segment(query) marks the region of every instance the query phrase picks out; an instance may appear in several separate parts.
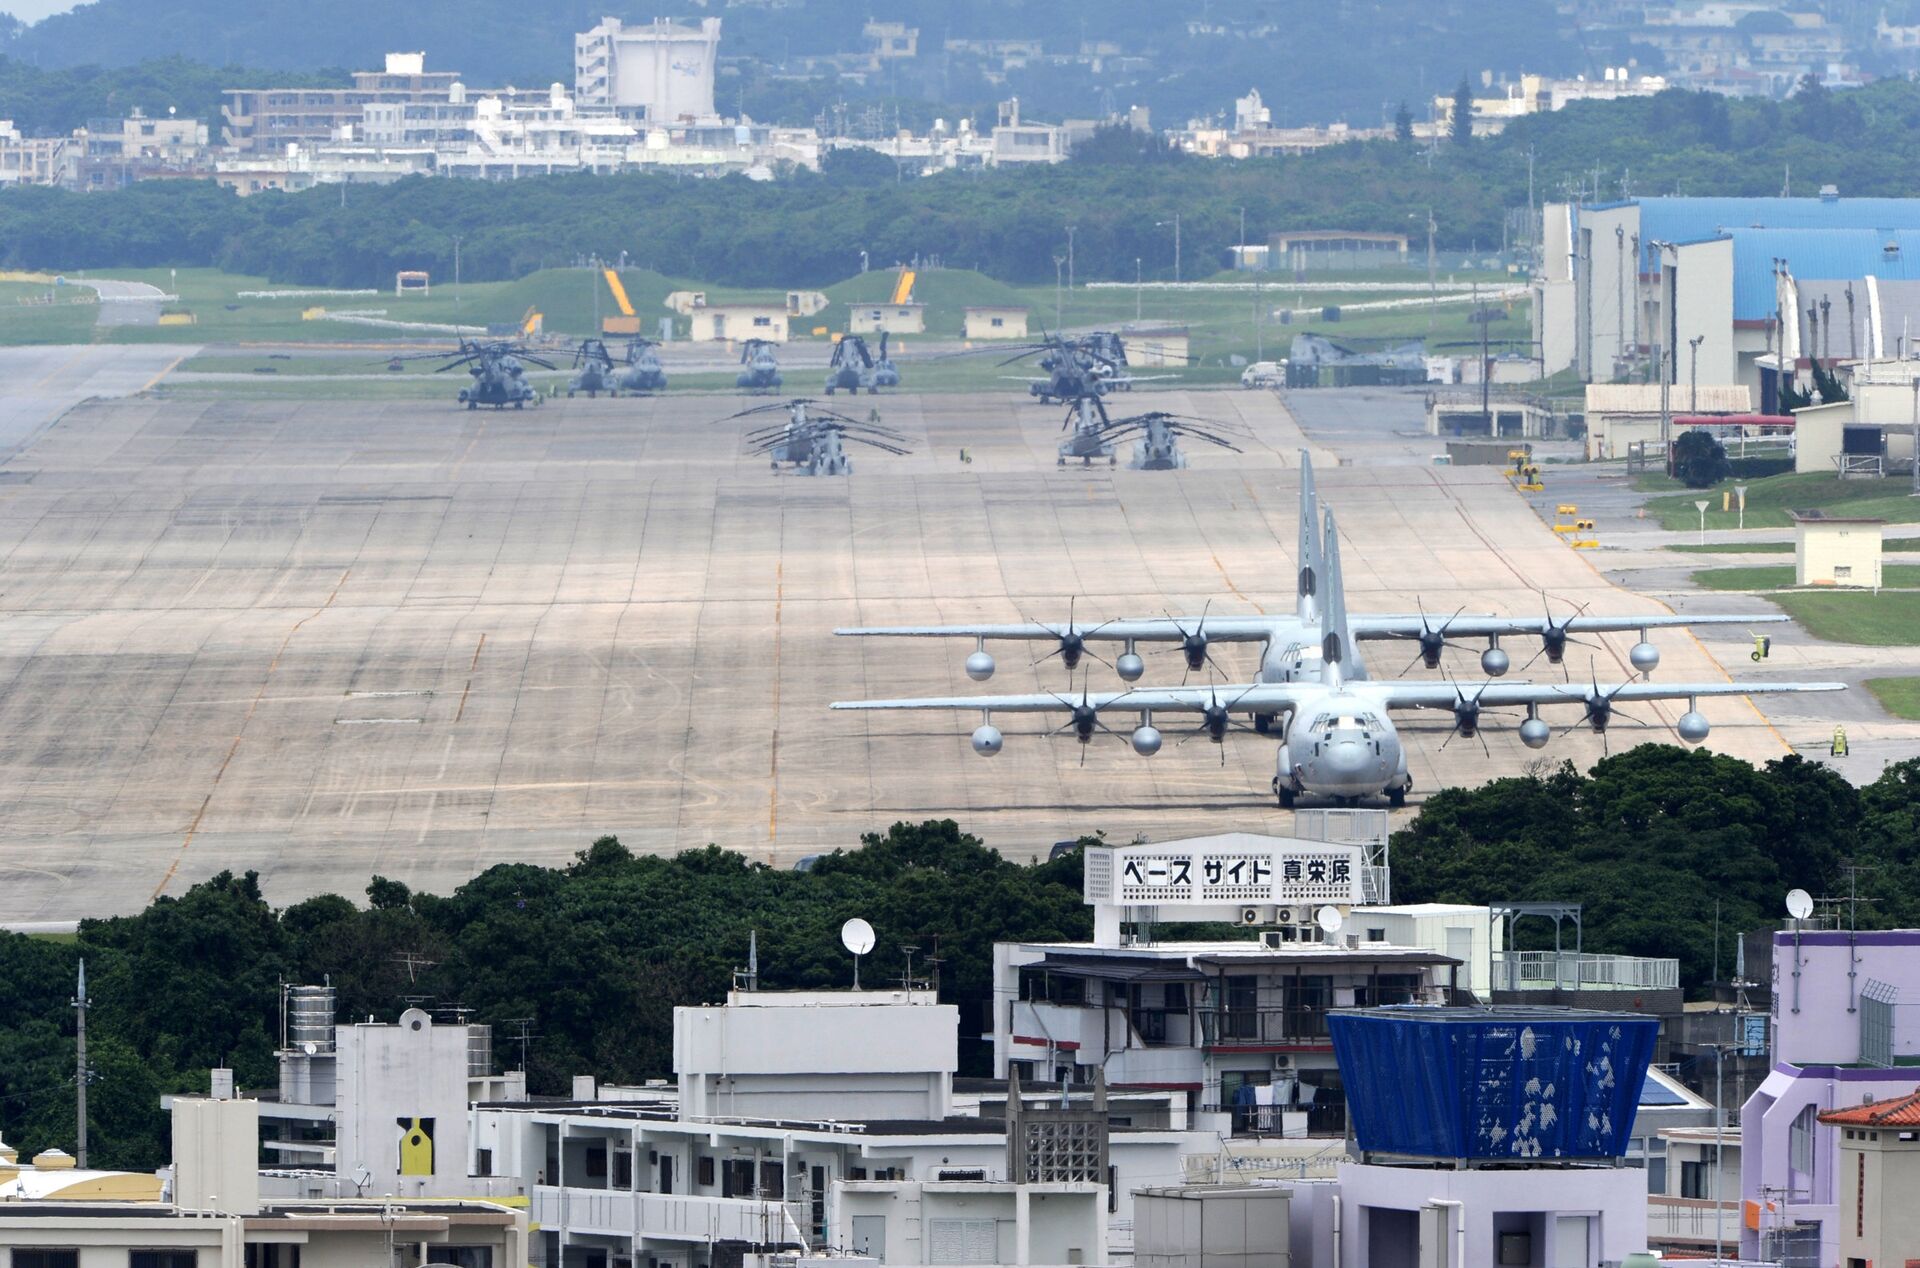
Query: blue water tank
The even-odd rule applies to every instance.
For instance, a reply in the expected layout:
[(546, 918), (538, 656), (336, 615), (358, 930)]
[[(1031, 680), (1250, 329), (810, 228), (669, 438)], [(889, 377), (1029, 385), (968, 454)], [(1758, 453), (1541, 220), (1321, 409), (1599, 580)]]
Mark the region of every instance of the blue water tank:
[(1658, 1031), (1658, 1020), (1640, 1015), (1537, 1006), (1491, 1008), (1393, 1007), (1329, 1012), (1331, 1037), (1345, 1087), (1351, 1128), (1364, 1152), (1442, 1159), (1517, 1162), (1614, 1159), (1625, 1155)]

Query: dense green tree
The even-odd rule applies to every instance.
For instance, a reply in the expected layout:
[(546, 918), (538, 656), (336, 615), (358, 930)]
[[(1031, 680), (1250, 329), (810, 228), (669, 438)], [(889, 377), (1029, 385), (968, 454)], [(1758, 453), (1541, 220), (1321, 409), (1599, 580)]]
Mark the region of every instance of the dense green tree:
[(1453, 94), (1450, 124), (1450, 138), (1455, 144), (1464, 145), (1473, 139), (1473, 91), (1468, 78), (1463, 76)]
[(1394, 116), (1394, 127), (1395, 139), (1402, 144), (1410, 144), (1413, 139), (1413, 115), (1408, 103), (1403, 98)]
[(1704, 428), (1685, 429), (1673, 442), (1673, 474), (1690, 488), (1706, 488), (1728, 477), (1731, 471), (1724, 445)]

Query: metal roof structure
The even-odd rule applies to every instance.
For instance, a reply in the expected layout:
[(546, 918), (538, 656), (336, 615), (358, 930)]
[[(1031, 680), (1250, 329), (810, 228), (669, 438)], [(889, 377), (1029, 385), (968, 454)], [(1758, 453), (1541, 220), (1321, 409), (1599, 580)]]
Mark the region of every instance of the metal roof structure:
[(1870, 276), (1897, 281), (1920, 281), (1920, 229), (1735, 229), (1708, 238), (1729, 237), (1734, 245), (1733, 320), (1756, 321), (1772, 318), (1777, 307), (1773, 260), (1781, 259), (1796, 278), (1833, 279), (1828, 286)]

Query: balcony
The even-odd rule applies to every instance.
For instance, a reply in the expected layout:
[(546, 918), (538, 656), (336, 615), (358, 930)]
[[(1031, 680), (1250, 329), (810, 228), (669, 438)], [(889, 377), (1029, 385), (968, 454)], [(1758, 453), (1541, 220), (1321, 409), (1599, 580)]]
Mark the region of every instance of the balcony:
[(1330, 1043), (1325, 1009), (1316, 1007), (1254, 1008), (1204, 1010), (1199, 1015), (1203, 1047), (1211, 1049), (1282, 1047), (1328, 1047)]
[(1741, 1218), (1740, 1204), (1736, 1201), (1717, 1203), (1711, 1200), (1652, 1195), (1648, 1199), (1647, 1237), (1649, 1245), (1711, 1249), (1717, 1236), (1723, 1236), (1727, 1247), (1737, 1250), (1740, 1236)]
[(542, 1227), (572, 1233), (640, 1240), (649, 1239), (707, 1244), (724, 1239), (756, 1243), (806, 1245), (791, 1205), (782, 1202), (536, 1185), (530, 1196), (530, 1219)]
[(1495, 953), (1492, 964), (1492, 987), (1493, 991), (1653, 991), (1678, 989), (1678, 960), (1673, 959), (1542, 951)]

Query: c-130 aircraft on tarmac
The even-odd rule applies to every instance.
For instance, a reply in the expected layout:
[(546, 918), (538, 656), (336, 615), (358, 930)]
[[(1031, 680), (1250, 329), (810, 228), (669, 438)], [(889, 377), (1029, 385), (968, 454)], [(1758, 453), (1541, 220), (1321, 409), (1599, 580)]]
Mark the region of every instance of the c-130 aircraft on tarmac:
[[(1581, 704), (1582, 722), (1604, 736), (1619, 704), (1681, 698), (1690, 702), (1675, 729), (1687, 742), (1702, 742), (1711, 728), (1696, 706), (1699, 697), (1843, 690), (1842, 683), (1624, 683), (1607, 689), (1599, 685), (1484, 682), (1472, 689), (1450, 680), (1370, 680), (1354, 645), (1355, 637), (1420, 639), (1424, 656), (1432, 629), (1423, 616), (1348, 618), (1334, 515), (1308, 529), (1304, 505), (1300, 604), (1282, 657), (1274, 657), (1276, 627), (1290, 618), (1233, 618), (1224, 641), (1263, 641), (1261, 677), (1253, 682), (1078, 693), (836, 702), (832, 708), (858, 710), (982, 710), (971, 744), (981, 756), (997, 755), (1004, 743), (994, 713), (1061, 713), (1080, 744), (1090, 743), (1107, 712), (1139, 715), (1129, 740), (1137, 754), (1151, 756), (1163, 747), (1155, 713), (1198, 713), (1198, 732), (1222, 744), (1236, 714), (1287, 719), (1272, 787), (1282, 807), (1307, 794), (1346, 803), (1379, 796), (1401, 806), (1412, 784), (1403, 741), (1388, 714), (1396, 708), (1448, 709), (1453, 713), (1452, 735), (1477, 736), (1483, 708), (1526, 707), (1519, 738), (1532, 749), (1549, 743), (1553, 728), (1538, 715), (1540, 705)], [(1168, 618), (1162, 622), (1113, 622), (1081, 632), (1069, 625), (1075, 643), (1044, 627), (949, 627), (937, 633), (976, 637), (1061, 638), (1058, 654), (1070, 664), (1086, 653), (1085, 640), (1094, 636), (1125, 639), (1130, 647), (1115, 668), (1137, 680), (1141, 670), (1125, 663), (1135, 641), (1181, 641), (1190, 669), (1205, 666), (1211, 631), (1195, 646), (1183, 623)], [(1557, 624), (1522, 618), (1473, 618), (1470, 634), (1539, 633), (1545, 654), (1556, 661), (1550, 636), (1753, 619), (1745, 617), (1575, 618)], [(993, 667), (976, 665), (984, 650), (969, 658), (968, 673), (978, 679), (990, 676)], [(842, 631), (937, 636), (934, 629)], [(1653, 665), (1643, 663), (1644, 632), (1632, 662), (1644, 672)], [(1303, 503), (1311, 502), (1311, 476), (1303, 470)], [(1259, 637), (1242, 632), (1248, 620), (1262, 625)], [(1435, 662), (1453, 621), (1433, 645)]]
[[(1071, 673), (1087, 655), (1110, 665), (1122, 681), (1135, 684), (1146, 671), (1139, 644), (1177, 644), (1189, 674), (1219, 669), (1210, 656), (1213, 644), (1259, 644), (1261, 661), (1253, 682), (1266, 686), (1318, 679), (1325, 570), (1319, 506), (1310, 456), (1301, 452), (1298, 573), (1295, 610), (1291, 613), (1249, 616), (1192, 616), (1077, 622), (1071, 600), (1066, 622), (842, 628), (835, 634), (857, 637), (972, 638), (977, 646), (964, 665), (969, 678), (984, 682), (992, 677), (998, 664), (986, 645), (992, 639), (1056, 644), (1041, 660), (1057, 656)], [(1456, 614), (1437, 623), (1426, 614), (1354, 614), (1348, 619), (1351, 638), (1358, 641), (1401, 640), (1418, 642), (1416, 662), (1437, 670), (1445, 649), (1464, 637), (1488, 640), (1479, 658), (1481, 670), (1492, 678), (1506, 675), (1512, 664), (1508, 651), (1500, 646), (1501, 637), (1537, 637), (1541, 649), (1521, 667), (1522, 673), (1543, 655), (1552, 665), (1563, 666), (1567, 648), (1579, 635), (1639, 631), (1640, 637), (1628, 657), (1635, 671), (1647, 676), (1659, 665), (1660, 650), (1647, 639), (1647, 631), (1660, 628), (1724, 624), (1749, 625), (1786, 621), (1784, 615), (1588, 616), (1583, 611), (1556, 621), (1549, 608), (1539, 618)], [(1369, 669), (1356, 646), (1349, 648), (1343, 678), (1349, 682), (1369, 679)], [(1121, 653), (1110, 663), (1091, 648), (1090, 643), (1121, 643)], [(1273, 713), (1255, 712), (1256, 730), (1267, 733), (1276, 717)]]

